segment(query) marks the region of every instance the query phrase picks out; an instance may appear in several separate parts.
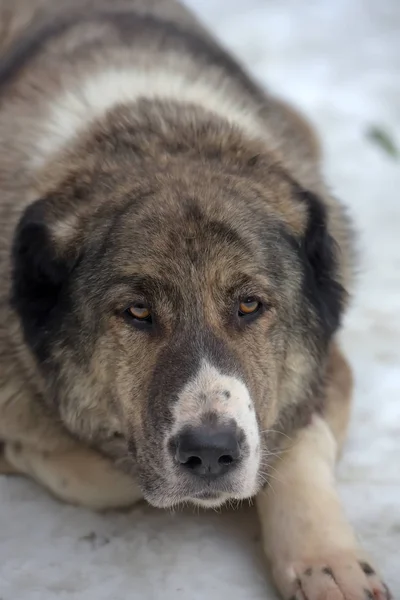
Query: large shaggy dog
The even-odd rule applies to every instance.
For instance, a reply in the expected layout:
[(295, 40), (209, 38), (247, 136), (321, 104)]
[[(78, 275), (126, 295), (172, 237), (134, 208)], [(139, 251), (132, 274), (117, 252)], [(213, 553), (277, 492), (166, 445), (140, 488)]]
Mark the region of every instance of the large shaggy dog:
[(389, 592), (359, 546), (344, 516), (334, 486), (333, 467), (345, 434), (351, 394), (351, 373), (335, 339), (352, 283), (352, 236), (341, 204), (331, 196), (321, 176), (318, 142), (307, 124), (298, 114), (260, 89), (187, 11), (173, 0), (0, 0), (0, 278), (0, 438), (2, 442), (1, 472), (29, 474), (61, 499), (98, 509), (130, 505), (143, 496), (154, 506), (168, 507), (188, 501), (206, 507), (255, 496), (268, 560), (276, 584), (284, 600), (344, 600), (389, 599)]

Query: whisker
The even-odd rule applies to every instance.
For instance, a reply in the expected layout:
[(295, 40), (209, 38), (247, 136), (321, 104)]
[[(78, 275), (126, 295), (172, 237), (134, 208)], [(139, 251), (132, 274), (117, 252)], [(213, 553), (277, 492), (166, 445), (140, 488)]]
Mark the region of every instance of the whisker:
[(284, 436), (285, 437), (290, 441), (293, 441), (293, 438), (292, 438), (284, 432), (272, 429), (268, 429), (260, 431), (261, 436), (262, 435), (270, 433), (272, 433)]

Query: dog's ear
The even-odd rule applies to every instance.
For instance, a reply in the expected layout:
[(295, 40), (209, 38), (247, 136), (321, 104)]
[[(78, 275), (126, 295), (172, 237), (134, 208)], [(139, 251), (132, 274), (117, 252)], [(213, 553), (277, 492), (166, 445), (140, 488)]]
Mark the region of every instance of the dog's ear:
[(327, 210), (322, 200), (316, 194), (302, 190), (298, 192), (301, 202), (305, 203), (307, 212), (307, 223), (305, 232), (300, 242), (300, 252), (304, 269), (303, 291), (316, 310), (318, 316), (323, 329), (325, 338), (329, 339), (339, 326), (347, 295), (340, 281), (339, 264), (339, 249), (335, 241), (329, 232), (327, 220)]
[(12, 304), (21, 320), (25, 340), (40, 360), (46, 360), (48, 348), (48, 341), (54, 333), (54, 329), (61, 326), (62, 316), (69, 301), (69, 286), (70, 276), (79, 261), (80, 255), (79, 243), (77, 242), (74, 218), (72, 214), (64, 214), (57, 199), (49, 197), (35, 201), (24, 212), (16, 229), (12, 252)]

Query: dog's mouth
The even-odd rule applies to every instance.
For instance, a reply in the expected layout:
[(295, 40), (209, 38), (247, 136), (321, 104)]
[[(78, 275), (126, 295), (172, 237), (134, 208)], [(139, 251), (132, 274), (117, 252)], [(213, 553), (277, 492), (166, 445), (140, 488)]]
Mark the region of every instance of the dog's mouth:
[(196, 485), (188, 486), (182, 494), (184, 502), (187, 502), (207, 508), (219, 507), (229, 501), (242, 500), (252, 497), (254, 494), (254, 489), (245, 490), (239, 488), (228, 481), (223, 482), (209, 482), (202, 485)]
[(177, 480), (172, 487), (166, 481), (163, 485), (158, 484), (150, 489), (142, 488), (146, 500), (152, 505), (159, 508), (170, 508), (182, 505), (191, 504), (206, 508), (217, 508), (231, 501), (239, 501), (249, 499), (257, 493), (259, 485), (255, 485), (246, 489), (243, 486), (235, 485), (229, 482), (204, 482), (204, 485), (197, 485), (192, 482), (188, 486), (188, 481), (184, 482)]
[(204, 490), (206, 491), (198, 492), (196, 493), (191, 496), (194, 500), (207, 500), (205, 501), (214, 500), (220, 500), (224, 493), (220, 492), (208, 490)]
[(195, 505), (205, 508), (216, 508), (220, 507), (228, 501), (230, 497), (230, 494), (223, 492), (219, 492), (208, 490), (203, 491), (195, 493), (190, 495), (187, 499), (187, 501)]

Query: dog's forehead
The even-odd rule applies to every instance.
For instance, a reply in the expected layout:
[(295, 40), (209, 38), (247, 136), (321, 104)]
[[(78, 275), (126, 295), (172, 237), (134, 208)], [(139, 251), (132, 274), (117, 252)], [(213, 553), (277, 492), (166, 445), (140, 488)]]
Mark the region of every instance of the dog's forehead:
[(142, 213), (134, 208), (128, 212), (118, 232), (118, 240), (116, 251), (121, 267), (126, 275), (134, 269), (145, 272), (150, 268), (151, 274), (160, 276), (174, 272), (176, 277), (187, 277), (189, 271), (193, 276), (197, 271), (204, 277), (206, 273), (221, 277), (225, 273), (242, 268), (248, 271), (257, 270), (257, 263), (261, 256), (260, 242), (255, 232), (251, 230), (249, 219), (244, 224), (233, 216), (230, 210), (213, 211), (207, 204), (196, 199), (184, 199), (167, 212), (155, 201), (150, 202)]

